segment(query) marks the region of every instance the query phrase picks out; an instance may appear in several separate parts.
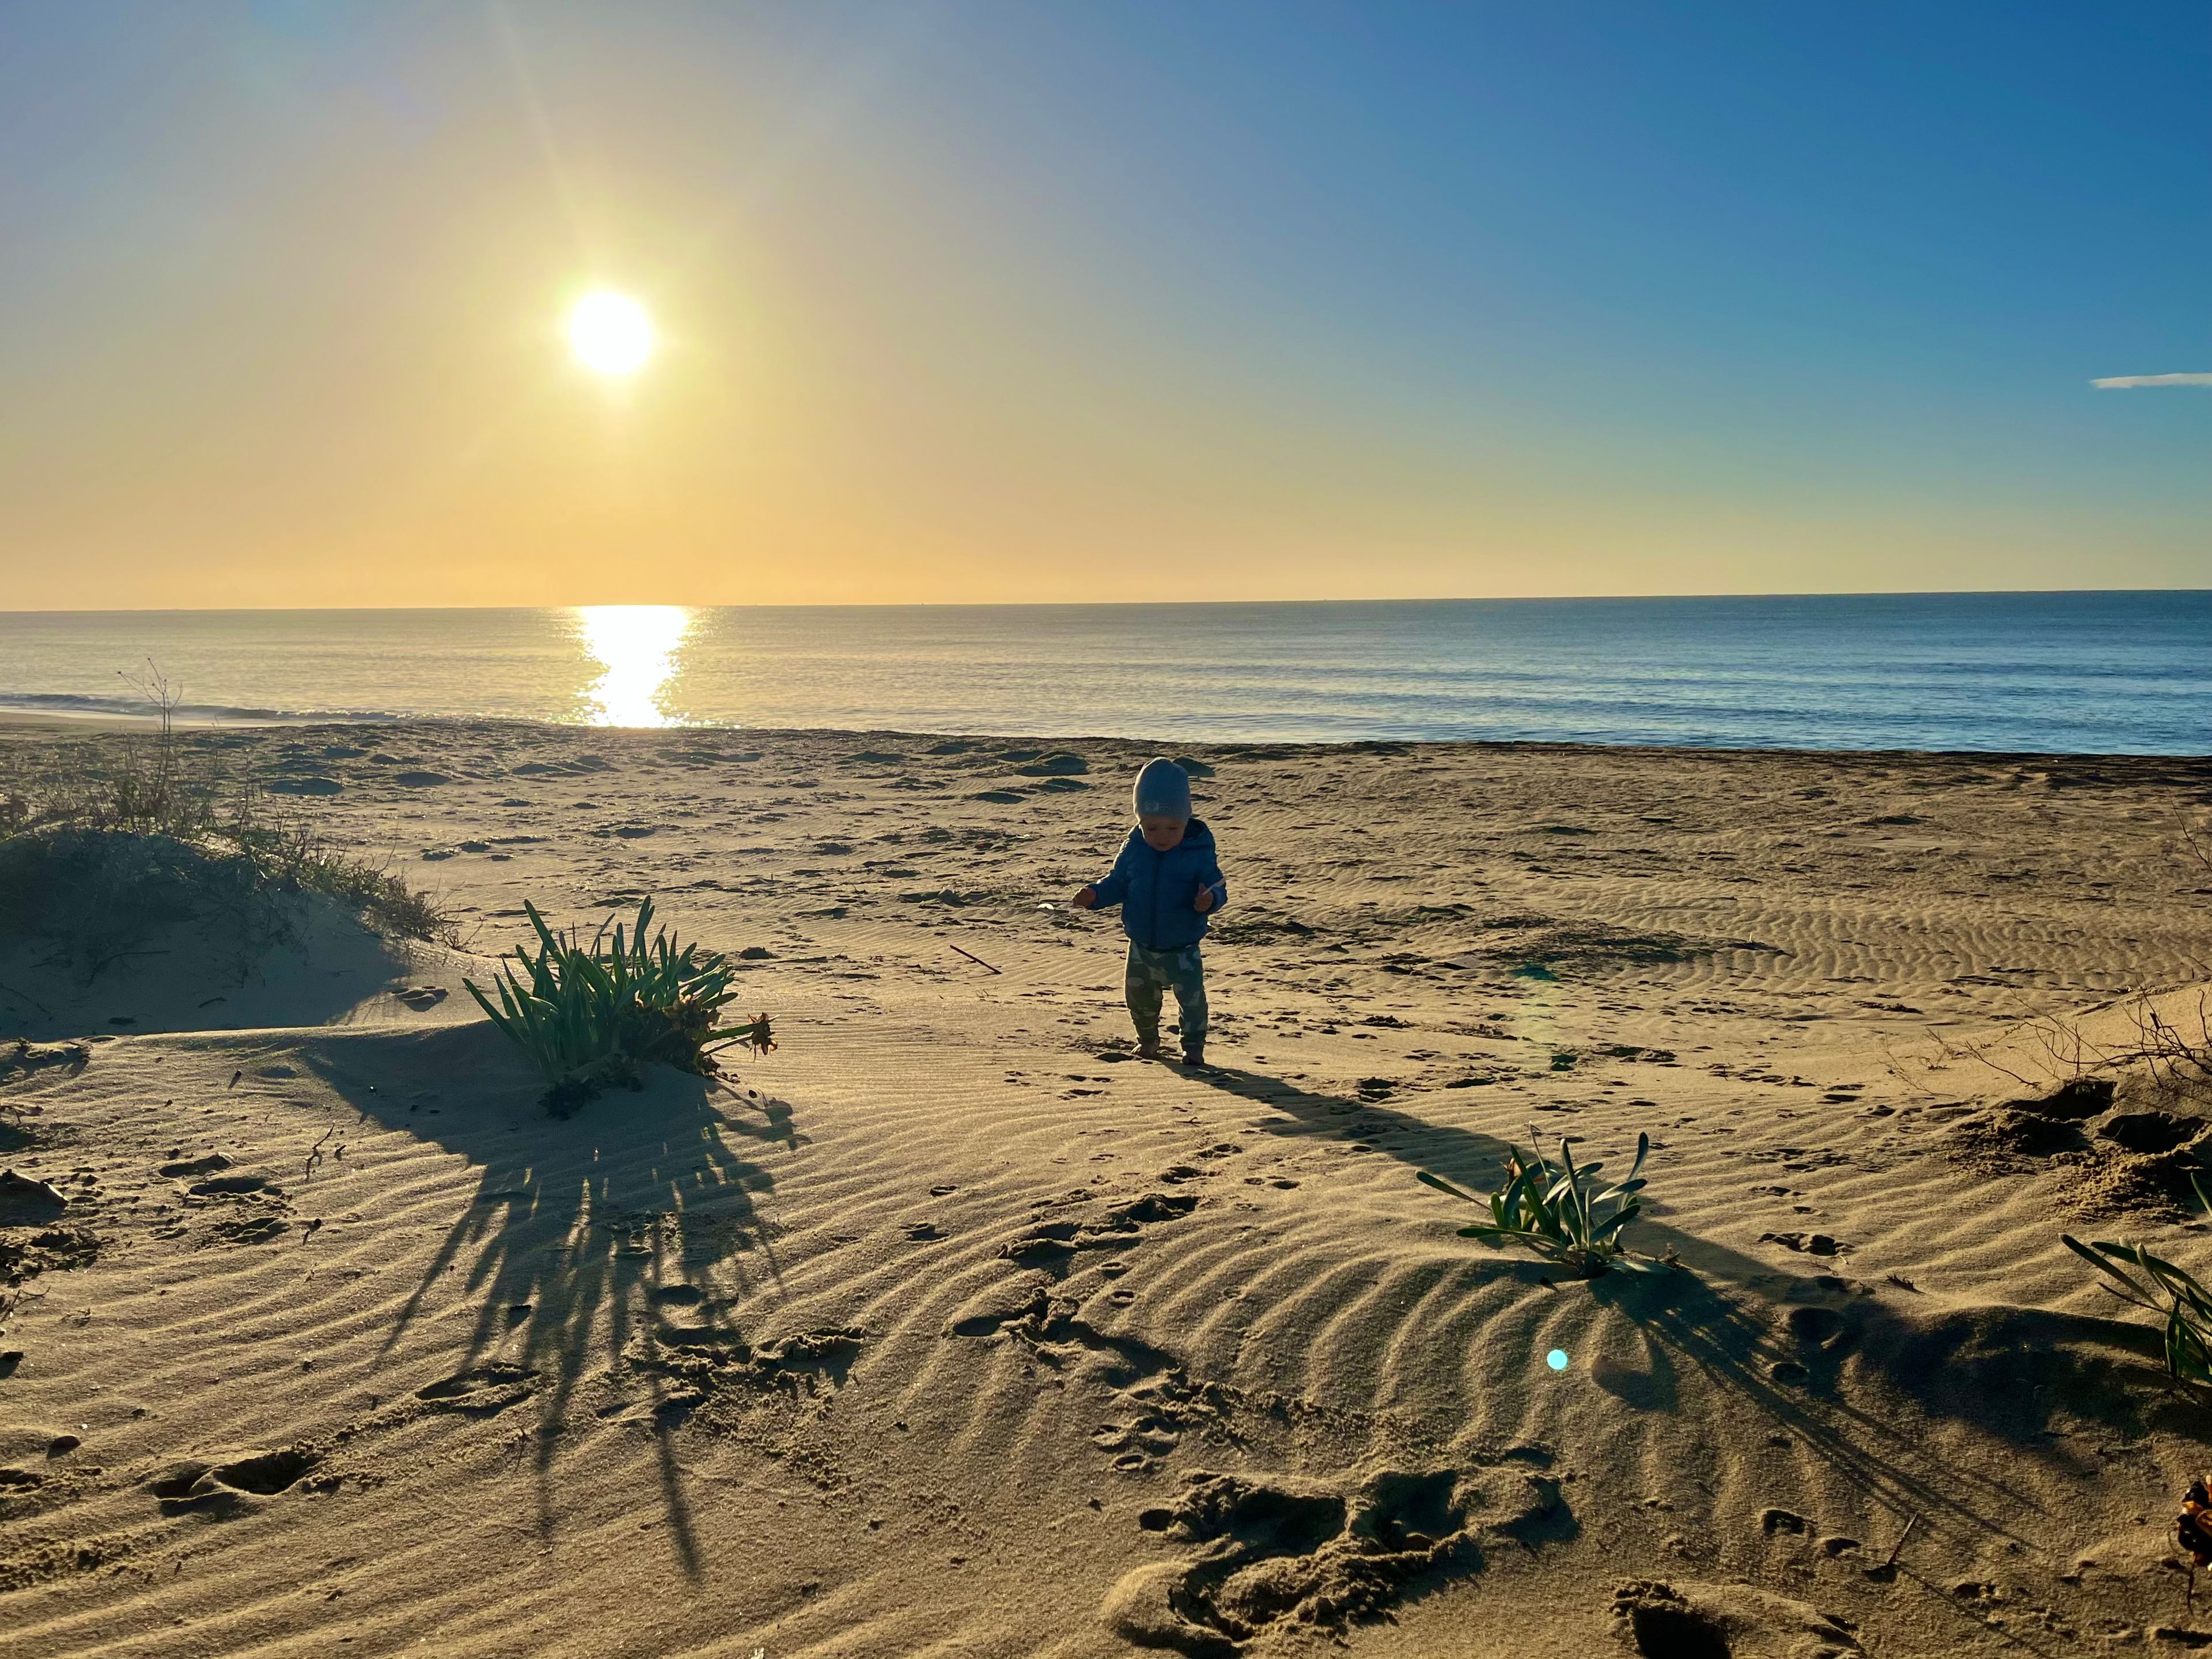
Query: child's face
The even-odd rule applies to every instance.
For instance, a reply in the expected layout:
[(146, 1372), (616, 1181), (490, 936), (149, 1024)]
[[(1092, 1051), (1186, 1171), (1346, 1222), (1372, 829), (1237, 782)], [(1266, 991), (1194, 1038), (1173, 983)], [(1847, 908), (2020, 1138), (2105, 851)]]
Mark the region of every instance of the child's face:
[(1179, 844), (1185, 833), (1187, 819), (1163, 815), (1144, 815), (1139, 819), (1140, 831), (1146, 844), (1158, 853), (1170, 850)]

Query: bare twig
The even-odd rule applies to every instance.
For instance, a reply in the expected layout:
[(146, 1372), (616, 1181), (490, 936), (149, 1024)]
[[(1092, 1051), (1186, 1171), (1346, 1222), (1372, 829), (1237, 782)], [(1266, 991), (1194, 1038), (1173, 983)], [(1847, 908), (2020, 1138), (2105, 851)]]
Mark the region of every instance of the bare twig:
[(18, 998), (38, 1009), (40, 1013), (49, 1018), (52, 1018), (52, 1011), (37, 999), (3, 982), (0, 982), (0, 991)]
[(1917, 1095), (1933, 1097), (1935, 1092), (1909, 1075), (1896, 1054), (1893, 1046), (1887, 1039), (1881, 1043), (1887, 1073), (1905, 1090)]
[(953, 943), (950, 947), (965, 957), (983, 966), (994, 975), (1000, 975), (1003, 971), (974, 953)]
[[(2067, 1019), (2044, 1013), (2021, 1021), (1989, 1042), (1953, 1043), (1939, 1040), (1938, 1048), (1947, 1058), (1971, 1060), (2030, 1090), (2039, 1086), (2038, 1081), (2000, 1062), (1990, 1051), (1995, 1044), (2022, 1032), (2033, 1037), (2055, 1070), (2076, 1079), (2093, 1072), (2144, 1066), (2160, 1087), (2195, 1090), (2212, 1087), (2212, 993), (2199, 991), (2193, 1014), (2179, 1025), (2158, 1012), (2151, 991), (2136, 993), (2130, 1012), (2132, 1037), (2103, 1043), (2089, 1038), (2078, 1024), (2081, 1014)], [(2081, 1013), (2096, 1012), (2115, 1006), (2107, 1002)]]
[(2209, 872), (2212, 872), (2212, 825), (2192, 824), (2184, 820), (2179, 827), (2184, 846), (2190, 857)]
[(1896, 1541), (1882, 1564), (1883, 1571), (1893, 1569), (1902, 1548), (1917, 1526), (1920, 1516), (1916, 1513), (1910, 1516), (1904, 1530)]

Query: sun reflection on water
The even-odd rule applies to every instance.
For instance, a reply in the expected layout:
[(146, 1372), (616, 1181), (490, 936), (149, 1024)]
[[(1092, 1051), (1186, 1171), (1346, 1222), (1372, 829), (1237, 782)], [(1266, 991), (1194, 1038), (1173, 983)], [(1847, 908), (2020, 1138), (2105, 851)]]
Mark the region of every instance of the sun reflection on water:
[(693, 611), (682, 606), (617, 605), (580, 607), (577, 613), (582, 645), (601, 667), (601, 675), (586, 693), (585, 721), (599, 726), (658, 727), (676, 724), (676, 719), (662, 707), (661, 696), (674, 675), (680, 650), (693, 623)]

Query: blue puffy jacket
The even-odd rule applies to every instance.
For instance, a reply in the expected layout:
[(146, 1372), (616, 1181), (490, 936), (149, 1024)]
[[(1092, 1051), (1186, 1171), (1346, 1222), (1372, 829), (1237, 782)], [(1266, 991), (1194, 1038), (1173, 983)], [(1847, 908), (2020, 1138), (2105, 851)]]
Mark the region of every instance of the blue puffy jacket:
[[(1097, 909), (1121, 906), (1123, 931), (1133, 942), (1152, 950), (1175, 950), (1194, 944), (1205, 936), (1209, 919), (1226, 903), (1226, 884), (1218, 863), (1214, 837), (1203, 819), (1189, 819), (1182, 842), (1165, 853), (1157, 852), (1145, 842), (1140, 829), (1132, 829), (1109, 877), (1095, 884)], [(1200, 888), (1213, 890), (1213, 909), (1201, 915), (1192, 907)]]

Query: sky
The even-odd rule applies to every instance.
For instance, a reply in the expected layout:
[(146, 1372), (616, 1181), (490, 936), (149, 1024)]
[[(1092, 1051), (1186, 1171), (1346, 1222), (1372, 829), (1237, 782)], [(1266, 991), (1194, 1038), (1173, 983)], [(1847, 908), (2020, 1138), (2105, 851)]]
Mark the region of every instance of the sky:
[[(0, 0), (0, 599), (8, 608), (1168, 600), (2212, 586), (2212, 15), (2203, 5), (1568, 0), (1454, 6), (1146, 0), (611, 4)], [(562, 331), (570, 307), (603, 289), (644, 307), (658, 343), (637, 373), (611, 379), (579, 363)]]

